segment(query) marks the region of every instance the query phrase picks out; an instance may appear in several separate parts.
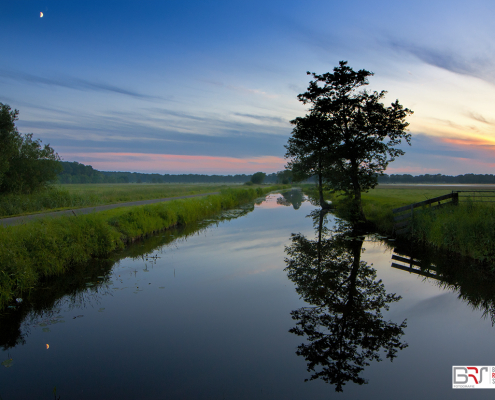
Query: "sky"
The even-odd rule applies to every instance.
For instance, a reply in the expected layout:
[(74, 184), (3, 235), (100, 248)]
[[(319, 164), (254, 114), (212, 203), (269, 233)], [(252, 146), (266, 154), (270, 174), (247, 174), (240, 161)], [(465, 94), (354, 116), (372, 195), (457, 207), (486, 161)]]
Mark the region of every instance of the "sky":
[(229, 174), (280, 171), (286, 163), (284, 147), (292, 131), (290, 120), (306, 114), (308, 106), (298, 102), (297, 95), (305, 91), (310, 81), (307, 71), (320, 74), (331, 71), (343, 59), (353, 68), (373, 71), (368, 90), (387, 90), (386, 105), (397, 100), (415, 112), (408, 119), (413, 146), (404, 146), (406, 154), (389, 165), (386, 173), (434, 174), (495, 173), (495, 4), (492, 0), (450, 1), (385, 1), (283, 0), (216, 1), (100, 0), (33, 1), (15, 0), (0, 3), (0, 32), (3, 42), (0, 59), (0, 102), (19, 110), (18, 130), (50, 144), (63, 160), (88, 164), (99, 170), (165, 173)]

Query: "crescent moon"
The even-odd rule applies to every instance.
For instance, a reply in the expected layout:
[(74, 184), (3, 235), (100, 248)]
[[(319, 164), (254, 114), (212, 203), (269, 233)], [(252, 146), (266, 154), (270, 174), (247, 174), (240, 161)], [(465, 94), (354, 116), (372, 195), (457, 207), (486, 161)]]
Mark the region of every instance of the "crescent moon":
[(40, 18), (44, 17), (43, 16), (43, 13), (41, 11), (40, 13)]

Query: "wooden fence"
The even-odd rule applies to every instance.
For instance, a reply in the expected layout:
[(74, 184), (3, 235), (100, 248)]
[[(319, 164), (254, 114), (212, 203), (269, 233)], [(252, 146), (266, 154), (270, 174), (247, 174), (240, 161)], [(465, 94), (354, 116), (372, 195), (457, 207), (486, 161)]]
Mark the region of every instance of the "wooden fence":
[(459, 201), (459, 196), (458, 192), (453, 192), (448, 194), (420, 202), (393, 209), (395, 225), (394, 226), (394, 232), (399, 235), (408, 232), (410, 229), (410, 223), (414, 217), (415, 209), (419, 207), (423, 208), (427, 207), (431, 209), (451, 203), (452, 204), (457, 205)]
[(459, 202), (471, 201), (472, 202), (495, 202), (495, 190), (460, 190), (452, 192), (458, 194)]

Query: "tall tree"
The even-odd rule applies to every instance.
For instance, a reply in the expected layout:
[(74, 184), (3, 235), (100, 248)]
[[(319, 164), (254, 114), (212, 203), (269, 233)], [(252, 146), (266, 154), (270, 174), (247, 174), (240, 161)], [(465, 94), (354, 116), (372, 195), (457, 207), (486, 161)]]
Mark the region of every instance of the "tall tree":
[(330, 206), (324, 200), (323, 195), (324, 183), (326, 174), (325, 170), (331, 162), (331, 155), (332, 141), (335, 137), (327, 130), (331, 128), (325, 119), (324, 115), (316, 111), (302, 117), (298, 117), (290, 122), (295, 126), (292, 132), (292, 136), (285, 147), (287, 150), (285, 157), (290, 159), (287, 166), (292, 172), (295, 180), (304, 180), (312, 176), (316, 176), (319, 195), (320, 207), (327, 208)]
[[(377, 176), (383, 174), (387, 166), (397, 157), (405, 154), (403, 150), (397, 147), (404, 140), (410, 145), (411, 135), (405, 131), (409, 124), (404, 119), (413, 112), (400, 104), (398, 100), (387, 107), (381, 102), (385, 98), (386, 92), (358, 90), (362, 87), (368, 85), (368, 77), (374, 74), (366, 70), (355, 71), (347, 65), (347, 61), (340, 61), (339, 66), (334, 68), (333, 73), (318, 74), (307, 72), (315, 78), (310, 83), (306, 92), (299, 95), (299, 100), (305, 104), (311, 104), (309, 113), (304, 119), (318, 118), (320, 133), (326, 136), (322, 140), (325, 154), (322, 181), (329, 184), (334, 191), (342, 191), (352, 199), (359, 218), (364, 218), (361, 205), (361, 193), (374, 187), (377, 183)], [(310, 173), (299, 155), (294, 156), (292, 151), (286, 155), (293, 158), (292, 165)], [(306, 131), (315, 132), (313, 128), (303, 127)], [(301, 134), (294, 128), (293, 137)], [(304, 153), (304, 148), (300, 145), (300, 152)]]
[(252, 175), (251, 180), (252, 183), (255, 184), (262, 184), (265, 178), (266, 178), (266, 174), (262, 172), (256, 172), (256, 173)]
[(32, 140), (32, 134), (22, 135), (18, 132), (14, 122), (18, 119), (18, 110), (12, 111), (9, 105), (0, 103), (0, 193), (5, 193), (18, 192), (29, 193), (44, 187), (49, 182), (55, 180), (57, 175), (62, 169), (59, 162), (60, 159), (57, 153), (47, 144), (43, 146), (40, 140)]
[(19, 134), (15, 125), (15, 122), (18, 118), (19, 110), (13, 110), (7, 105), (0, 103), (0, 185), (2, 184), (4, 175), (9, 169), (10, 165), (10, 161), (15, 153), (16, 149), (19, 145), (22, 139), (21, 135)]
[(293, 174), (291, 170), (287, 169), (286, 169), (282, 171), (278, 171), (276, 174), (277, 178), (277, 183), (288, 184), (292, 183), (293, 178)]

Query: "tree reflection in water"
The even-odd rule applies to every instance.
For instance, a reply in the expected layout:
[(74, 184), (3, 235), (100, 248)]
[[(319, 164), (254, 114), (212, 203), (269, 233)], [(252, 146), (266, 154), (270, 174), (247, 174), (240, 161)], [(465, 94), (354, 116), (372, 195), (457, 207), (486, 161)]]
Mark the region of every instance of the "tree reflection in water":
[(303, 192), (299, 189), (292, 189), (290, 190), (285, 192), (281, 192), (282, 197), (277, 198), (277, 204), (285, 206), (289, 206), (292, 205), (295, 210), (299, 209), (302, 204), (305, 200)]
[(359, 384), (368, 383), (359, 375), (372, 360), (380, 361), (383, 351), (391, 361), (397, 356), (397, 351), (406, 348), (407, 344), (400, 341), (406, 327), (406, 320), (399, 324), (383, 319), (382, 310), (388, 310), (390, 303), (399, 301), (401, 297), (394, 294), (387, 294), (381, 280), (377, 280), (375, 268), (360, 260), (362, 250), (363, 240), (355, 237), (356, 233), (348, 226), (341, 225), (338, 229), (331, 232), (324, 226), (325, 218), (323, 211), (314, 211), (312, 215), (318, 235), (315, 240), (311, 240), (300, 234), (292, 234), (292, 244), (286, 248), (286, 269), (288, 276), (296, 285), (296, 291), (310, 305), (291, 312), (292, 318), (296, 321), (296, 326), (289, 331), (295, 334), (307, 337), (308, 342), (298, 346), (297, 354), (306, 357), (308, 372), (312, 373), (309, 380), (321, 379), (328, 383), (335, 385), (335, 390), (341, 392), (348, 381)]

